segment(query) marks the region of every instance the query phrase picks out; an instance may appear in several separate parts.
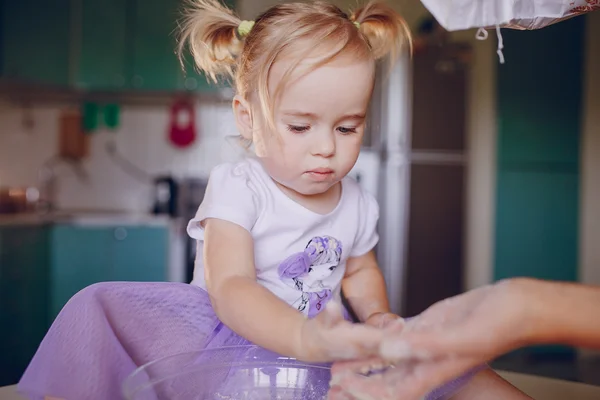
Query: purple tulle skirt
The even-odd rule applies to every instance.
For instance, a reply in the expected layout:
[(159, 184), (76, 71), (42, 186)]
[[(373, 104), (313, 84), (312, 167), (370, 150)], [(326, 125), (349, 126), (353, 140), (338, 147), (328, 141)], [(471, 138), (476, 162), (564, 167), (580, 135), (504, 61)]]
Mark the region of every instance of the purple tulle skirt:
[[(122, 399), (122, 383), (140, 366), (163, 357), (184, 353), (192, 353), (200, 350), (236, 346), (247, 346), (251, 344), (221, 323), (214, 313), (208, 294), (201, 288), (181, 283), (165, 283), (112, 282), (95, 284), (84, 289), (71, 298), (53, 323), (20, 381), (18, 387), (20, 393), (33, 400), (42, 400), (45, 395), (70, 400), (111, 400)], [(476, 371), (474, 371), (439, 388), (427, 396), (427, 400), (444, 399), (464, 385)], [(308, 376), (313, 382), (312, 393), (322, 391), (324, 400), (328, 389), (329, 369), (323, 369)], [(249, 356), (245, 354), (229, 350), (227, 357), (231, 361)], [(199, 358), (195, 362), (209, 365), (213, 361), (208, 351), (205, 359)], [(262, 357), (277, 356), (263, 349)], [(227, 382), (227, 373), (218, 379), (219, 383)]]

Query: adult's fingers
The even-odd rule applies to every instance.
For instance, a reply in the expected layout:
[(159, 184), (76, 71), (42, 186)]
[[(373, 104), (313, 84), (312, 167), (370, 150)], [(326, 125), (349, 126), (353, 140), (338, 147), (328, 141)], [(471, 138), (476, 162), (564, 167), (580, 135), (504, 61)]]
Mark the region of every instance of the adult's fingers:
[(328, 393), (327, 400), (354, 400), (356, 399), (339, 387), (335, 386), (330, 389)]
[(446, 383), (470, 370), (473, 366), (474, 360), (470, 359), (455, 359), (447, 358), (430, 362), (405, 362), (381, 374), (367, 377), (356, 375), (345, 374), (336, 383), (336, 387), (357, 399), (370, 398), (384, 400), (420, 400), (427, 394)]
[[(382, 341), (386, 332), (398, 334), (403, 330), (403, 324), (401, 320), (396, 320), (391, 323), (389, 329), (385, 330), (365, 324), (355, 324), (344, 320), (340, 322), (335, 326), (330, 328), (331, 347), (341, 346), (346, 351), (340, 351), (336, 356), (336, 360), (360, 360), (359, 363), (366, 359), (378, 357)], [(347, 351), (351, 349), (355, 351)]]
[(413, 332), (405, 330), (399, 334), (387, 333), (383, 339), (379, 351), (379, 356), (387, 360), (396, 362), (409, 359), (426, 360), (448, 357), (460, 357), (479, 358), (484, 361), (491, 357), (495, 356), (494, 349), (499, 347), (492, 336), (486, 334), (478, 335), (473, 331), (468, 332), (462, 329), (458, 330), (450, 329), (444, 332)]
[(375, 356), (378, 354), (381, 341), (383, 337), (383, 330), (362, 324), (353, 324), (347, 321), (342, 321), (337, 325), (330, 328), (319, 326), (311, 327), (320, 331), (311, 340), (316, 343), (315, 346), (319, 348), (324, 359), (319, 361), (337, 362), (335, 361), (362, 359)]
[[(402, 379), (403, 385), (399, 385), (396, 392), (398, 396), (396, 399), (421, 399), (427, 394), (439, 388), (443, 385), (449, 385), (447, 390), (459, 390), (471, 377), (471, 375), (486, 367), (472, 358), (455, 358), (449, 357), (443, 359), (433, 360), (429, 362), (416, 362), (413, 366), (411, 373), (407, 378)], [(452, 393), (446, 393), (446, 397), (451, 397)], [(395, 379), (400, 378), (396, 375)]]

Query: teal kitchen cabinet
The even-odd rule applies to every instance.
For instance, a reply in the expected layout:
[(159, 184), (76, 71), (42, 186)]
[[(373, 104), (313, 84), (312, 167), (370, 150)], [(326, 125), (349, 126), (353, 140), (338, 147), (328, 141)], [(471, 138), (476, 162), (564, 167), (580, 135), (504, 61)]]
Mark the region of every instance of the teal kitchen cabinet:
[(128, 14), (130, 10), (129, 2), (122, 0), (107, 0), (103, 1), (91, 0), (80, 0), (76, 11), (77, 17), (72, 32), (78, 32), (78, 40), (74, 52), (77, 57), (77, 71), (75, 81), (75, 86), (82, 89), (107, 90), (125, 89), (127, 82), (127, 78), (130, 73), (128, 62), (128, 54), (130, 50), (127, 40), (127, 30)]
[[(182, 16), (184, 0), (108, 0), (104, 1), (84, 0), (24, 0), (0, 2), (0, 16), (2, 24), (0, 28), (0, 72), (5, 80), (35, 84), (39, 83), (90, 91), (192, 92), (215, 91), (217, 86), (210, 85), (202, 73), (198, 73), (193, 67), (190, 54), (186, 54), (183, 69), (177, 56), (178, 23)], [(227, 1), (230, 6), (234, 1)]]
[(80, 290), (94, 283), (106, 281), (167, 281), (168, 228), (164, 226), (126, 224), (118, 226), (98, 224), (80, 225), (65, 223), (11, 226), (0, 226), (0, 327), (0, 375), (0, 385), (15, 384), (22, 374), (50, 325), (70, 298)]
[[(580, 160), (580, 136), (582, 116), (585, 31), (586, 17), (582, 16), (536, 31), (504, 31), (506, 65), (498, 65), (497, 96), (498, 131), (494, 263), (494, 275), (495, 280), (521, 276), (552, 280), (573, 281), (578, 280)], [(529, 356), (575, 357), (576, 353), (573, 348), (558, 346), (535, 346), (516, 351)]]
[(0, 2), (2, 19), (0, 25), (2, 42), (0, 46), (2, 53), (2, 76), (11, 80), (61, 86), (69, 84), (72, 58), (70, 52), (71, 0), (9, 0)]
[(533, 31), (503, 31), (505, 46), (504, 53), (508, 63), (497, 66), (497, 112), (499, 124), (498, 141), (498, 163), (500, 168), (521, 169), (543, 166), (553, 169), (561, 169), (579, 165), (580, 133), (582, 124), (585, 29), (586, 16), (581, 16), (541, 30)]
[(48, 259), (49, 252), (48, 239), (48, 229), (25, 225), (0, 227), (0, 328), (0, 386), (16, 383), (35, 352), (47, 329), (50, 320), (47, 309), (49, 291), (48, 282), (49, 278)]
[(209, 80), (203, 72), (197, 70), (189, 50), (184, 53), (182, 70), (183, 76), (181, 81), (178, 86), (178, 90), (183, 90), (191, 92), (200, 92), (207, 93), (216, 92), (218, 89), (230, 85), (226, 82), (215, 84)]
[(138, 226), (125, 224), (121, 226), (81, 225), (60, 224), (53, 227), (51, 236), (52, 240), (51, 276), (52, 290), (51, 317), (54, 318), (70, 298), (81, 289), (94, 283), (106, 281), (165, 281), (167, 277), (168, 247), (168, 229), (163, 226)]
[(581, 16), (538, 31), (506, 31), (504, 35), (506, 60), (514, 60), (498, 66), (497, 99), (498, 128), (495, 253), (494, 275), (497, 279), (518, 276), (554, 279), (576, 280), (578, 264), (579, 182), (580, 134), (582, 117), (584, 36), (586, 17)]
[(166, 245), (169, 241), (168, 230), (163, 227), (156, 226), (136, 227), (126, 227), (111, 228), (112, 243), (112, 280), (121, 281), (165, 281), (167, 276), (166, 266), (168, 258), (168, 250)]
[(177, 24), (180, 2), (172, 0), (133, 0), (134, 8), (133, 16), (132, 47), (132, 88), (137, 89), (160, 91), (177, 89), (181, 87), (182, 73), (176, 53), (176, 44)]
[(183, 67), (177, 54), (178, 36), (178, 23), (182, 17), (184, 0), (133, 0), (132, 23), (132, 71), (131, 86), (135, 89), (154, 91), (213, 91), (217, 87), (210, 85), (202, 73), (197, 72), (193, 66), (190, 53), (186, 51)]
[(112, 249), (113, 241), (110, 235), (110, 229), (105, 227), (65, 225), (54, 225), (51, 232), (51, 294), (50, 314), (52, 319), (57, 315), (69, 299), (81, 289), (94, 283), (112, 280)]
[(127, 90), (157, 92), (182, 91), (205, 91), (213, 89), (201, 73), (197, 73), (192, 66), (189, 54), (186, 54), (185, 64), (182, 68), (176, 52), (177, 48), (178, 22), (181, 17), (183, 0), (111, 0), (101, 3), (90, 0), (83, 0), (82, 9), (78, 11), (79, 18), (75, 29), (81, 30), (81, 39), (79, 47), (76, 87), (88, 90)]
[(579, 179), (578, 174), (564, 173), (501, 171), (498, 176), (496, 227), (495, 269), (494, 278), (498, 280), (519, 276), (526, 276), (552, 280), (573, 281), (577, 280)]

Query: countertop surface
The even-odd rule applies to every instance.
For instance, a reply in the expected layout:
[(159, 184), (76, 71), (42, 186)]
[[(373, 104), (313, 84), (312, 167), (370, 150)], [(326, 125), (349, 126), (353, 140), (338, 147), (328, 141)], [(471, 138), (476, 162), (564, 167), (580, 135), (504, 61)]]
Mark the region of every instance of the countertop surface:
[[(501, 371), (499, 371), (501, 376), (526, 393), (535, 399), (544, 400), (565, 400), (569, 399), (578, 400), (596, 400), (600, 399), (600, 387), (593, 386), (577, 383), (564, 381), (541, 377)], [(0, 388), (0, 400), (26, 400), (25, 398), (17, 394), (15, 386)]]
[(0, 214), (0, 227), (10, 225), (14, 226), (59, 224), (87, 226), (108, 226), (131, 225), (160, 226), (165, 226), (169, 224), (170, 218), (165, 215), (155, 215), (147, 213), (137, 213), (115, 210), (61, 210), (56, 212), (42, 213)]

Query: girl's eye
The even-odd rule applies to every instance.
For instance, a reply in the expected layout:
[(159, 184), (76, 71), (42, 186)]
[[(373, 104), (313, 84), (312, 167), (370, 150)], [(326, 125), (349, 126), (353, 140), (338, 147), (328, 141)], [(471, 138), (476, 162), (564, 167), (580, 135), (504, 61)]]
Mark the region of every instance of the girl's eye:
[(345, 134), (356, 133), (356, 127), (339, 127), (337, 128), (340, 133)]
[(310, 128), (311, 127), (307, 126), (289, 125), (287, 126), (287, 130), (293, 133), (303, 133), (309, 130)]
[(331, 271), (332, 271), (336, 268), (333, 266), (328, 269)]
[(308, 271), (309, 273), (313, 271), (313, 268), (311, 267), (309, 267)]

